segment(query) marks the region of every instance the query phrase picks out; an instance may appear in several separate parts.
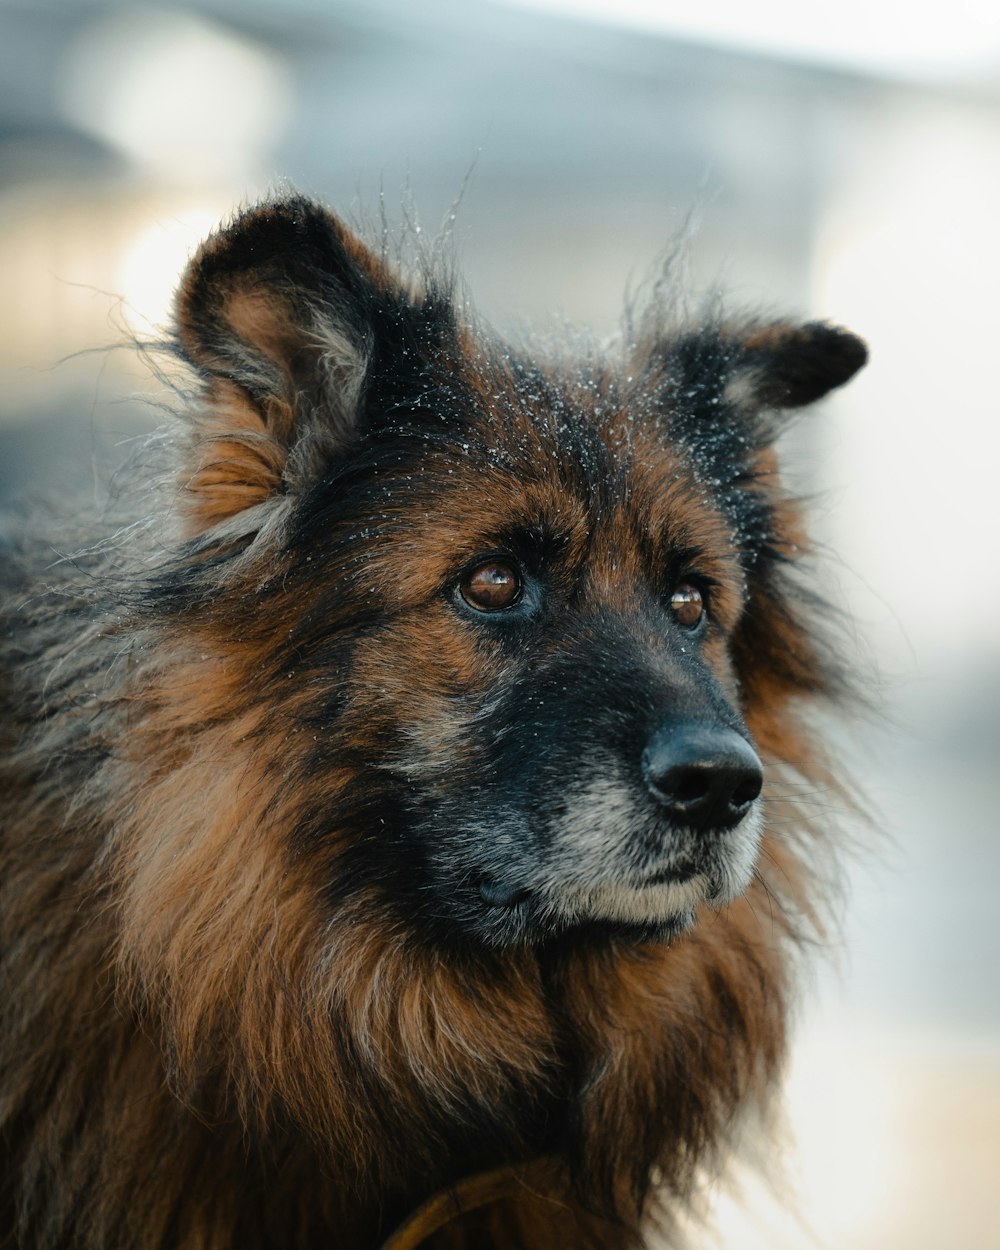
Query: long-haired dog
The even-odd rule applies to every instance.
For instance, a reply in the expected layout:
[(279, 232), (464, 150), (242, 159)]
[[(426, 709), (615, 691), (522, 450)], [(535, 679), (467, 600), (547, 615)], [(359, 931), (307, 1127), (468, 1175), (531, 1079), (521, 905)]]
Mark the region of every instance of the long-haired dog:
[(317, 204), (289, 197), (247, 211), (206, 242), (185, 275), (177, 301), (176, 347), (198, 378), (166, 510), (60, 561), (41, 543), (5, 555), (2, 700), (2, 1245), (30, 1250), (364, 1250), (386, 1244), (554, 1249), (635, 1247), (689, 1202), (699, 1173), (719, 1163), (741, 1109), (765, 1099), (782, 1056), (791, 964), (818, 902), (810, 868), (825, 835), (783, 798), (795, 780), (831, 785), (804, 720), (839, 684), (796, 565), (805, 544), (798, 505), (779, 485), (773, 445), (783, 410), (808, 404), (851, 377), (866, 359), (863, 343), (840, 328), (711, 317), (688, 327), (650, 306), (613, 349), (539, 358), (480, 334), (440, 273), (405, 279)]

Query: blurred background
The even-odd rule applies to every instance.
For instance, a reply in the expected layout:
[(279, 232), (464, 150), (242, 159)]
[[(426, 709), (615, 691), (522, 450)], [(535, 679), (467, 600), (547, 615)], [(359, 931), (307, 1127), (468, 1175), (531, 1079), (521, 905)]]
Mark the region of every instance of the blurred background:
[(847, 917), (802, 1011), (786, 1102), (795, 1145), (785, 1194), (776, 1199), (747, 1174), (742, 1202), (717, 1195), (708, 1242), (733, 1250), (980, 1250), (1000, 1246), (1000, 836), (1000, 594), (997, 364), (1000, 195), (1000, 7), (973, 0), (930, 6), (880, 0), (841, 0), (834, 6), (726, 0), (219, 0), (152, 6), (88, 0), (0, 0), (0, 503), (50, 482), (95, 477), (113, 450), (155, 420), (144, 397), (157, 386), (130, 351), (95, 351), (166, 324), (175, 279), (196, 242), (237, 204), (289, 183), (357, 219), (408, 219), (434, 234), (462, 191), (453, 242), (480, 312), (497, 327), (561, 317), (614, 333), (625, 288), (647, 274), (682, 230), (693, 289), (721, 282), (739, 304), (832, 318), (861, 332), (872, 345), (872, 364), (850, 388), (801, 421), (785, 449), (798, 482), (816, 498), (817, 531), (835, 553), (830, 593), (855, 614), (859, 650), (884, 716), (849, 736), (875, 830), (859, 829)]

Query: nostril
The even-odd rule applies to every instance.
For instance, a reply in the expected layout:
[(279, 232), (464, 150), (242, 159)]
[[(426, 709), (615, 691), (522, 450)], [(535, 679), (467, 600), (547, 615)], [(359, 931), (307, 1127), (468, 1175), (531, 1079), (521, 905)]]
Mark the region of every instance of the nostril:
[(709, 778), (706, 774), (693, 770), (676, 770), (657, 780), (656, 787), (660, 792), (671, 797), (676, 801), (682, 803), (696, 803), (708, 797), (711, 787)]
[(739, 781), (734, 790), (730, 802), (735, 808), (744, 808), (749, 806), (759, 795), (761, 791), (763, 778), (761, 773), (760, 775), (748, 776)]

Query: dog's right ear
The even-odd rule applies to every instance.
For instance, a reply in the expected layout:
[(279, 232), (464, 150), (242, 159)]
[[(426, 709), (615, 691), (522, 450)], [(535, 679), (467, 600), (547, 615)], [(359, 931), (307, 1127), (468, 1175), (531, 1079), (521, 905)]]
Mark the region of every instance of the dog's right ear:
[(309, 459), (346, 449), (362, 431), (366, 398), (373, 375), (412, 373), (432, 350), (431, 340), (451, 330), (448, 303), (426, 292), (417, 297), (406, 291), (389, 268), (323, 207), (297, 196), (251, 208), (208, 239), (186, 269), (175, 304), (180, 353), (202, 375), (207, 399), (196, 425), (194, 459), (185, 476), (194, 526), (199, 532), (287, 489)]

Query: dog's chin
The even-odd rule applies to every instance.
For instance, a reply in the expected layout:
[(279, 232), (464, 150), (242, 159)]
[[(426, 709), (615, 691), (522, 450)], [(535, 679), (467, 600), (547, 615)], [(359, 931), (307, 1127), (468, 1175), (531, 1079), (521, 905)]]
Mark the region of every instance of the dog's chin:
[(546, 911), (570, 924), (581, 923), (607, 923), (629, 926), (674, 925), (680, 922), (689, 923), (697, 907), (716, 892), (706, 873), (696, 872), (683, 876), (677, 873), (672, 880), (660, 880), (656, 876), (647, 881), (618, 881), (585, 886), (556, 887), (541, 904)]
[(668, 942), (694, 925), (698, 906), (717, 897), (717, 888), (705, 873), (695, 873), (682, 880), (637, 882), (625, 880), (585, 886), (548, 883), (544, 889), (533, 890), (485, 877), (477, 884), (481, 906), (471, 925), (491, 946), (540, 945), (555, 939), (570, 937), (613, 938), (640, 941)]

